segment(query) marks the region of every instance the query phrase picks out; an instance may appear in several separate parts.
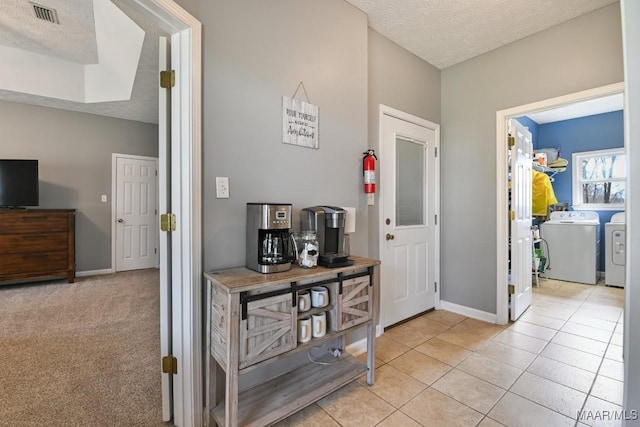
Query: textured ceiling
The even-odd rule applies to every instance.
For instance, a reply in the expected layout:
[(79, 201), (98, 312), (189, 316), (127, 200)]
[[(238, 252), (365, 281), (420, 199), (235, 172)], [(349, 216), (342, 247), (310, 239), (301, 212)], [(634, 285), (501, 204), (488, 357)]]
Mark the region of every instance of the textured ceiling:
[[(36, 0), (37, 4), (56, 9), (60, 24), (54, 24), (36, 19), (33, 15), (31, 4), (25, 0), (0, 0), (0, 44), (67, 60), (83, 63), (97, 63), (98, 50), (96, 42), (92, 0)], [(0, 100), (30, 104), (157, 124), (158, 118), (158, 37), (166, 34), (153, 21), (130, 5), (129, 1), (117, 1), (111, 1), (145, 31), (145, 37), (130, 101), (105, 102), (89, 104), (56, 99), (5, 90), (0, 90)], [(75, 44), (75, 39), (83, 41)], [(27, 19), (24, 14), (31, 14)], [(13, 19), (5, 20), (10, 15)]]
[(35, 3), (56, 10), (60, 24), (51, 23), (37, 18), (30, 2), (25, 0), (0, 0), (0, 44), (6, 46), (20, 49), (83, 64), (94, 64), (98, 62), (98, 53), (96, 42), (93, 7), (93, 1), (70, 0), (36, 0)]
[[(618, 0), (346, 0), (368, 15), (369, 27), (438, 68), (443, 69), (579, 16), (613, 3)], [(57, 9), (60, 25), (55, 25), (35, 19), (28, 0), (0, 0), (0, 44), (84, 63), (95, 63), (99, 50), (95, 42), (92, 0), (35, 0), (38, 4)], [(131, 0), (111, 0), (146, 32), (142, 55), (130, 101), (109, 102), (93, 104), (76, 103), (0, 90), (0, 100), (26, 103), (152, 123), (157, 123), (158, 93), (157, 84), (158, 36), (166, 34), (147, 16), (133, 8)]]
[(443, 69), (595, 10), (616, 2), (618, 0), (346, 0), (368, 15), (369, 26), (373, 29), (439, 69)]

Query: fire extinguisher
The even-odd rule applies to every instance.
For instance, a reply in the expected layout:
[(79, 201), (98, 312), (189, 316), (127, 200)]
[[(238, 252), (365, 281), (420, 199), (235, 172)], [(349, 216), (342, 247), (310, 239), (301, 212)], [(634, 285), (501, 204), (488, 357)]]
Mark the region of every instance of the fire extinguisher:
[(368, 197), (368, 205), (374, 205), (375, 183), (375, 162), (377, 158), (373, 149), (370, 149), (364, 152), (363, 162), (364, 190)]

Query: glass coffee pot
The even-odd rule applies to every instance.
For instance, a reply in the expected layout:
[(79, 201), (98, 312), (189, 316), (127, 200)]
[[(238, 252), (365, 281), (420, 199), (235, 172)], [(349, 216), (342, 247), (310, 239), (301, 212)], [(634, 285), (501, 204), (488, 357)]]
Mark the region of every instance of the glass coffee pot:
[(272, 233), (268, 232), (264, 234), (264, 238), (262, 244), (262, 263), (281, 263), (284, 259), (284, 255), (283, 240), (282, 233), (276, 232)]

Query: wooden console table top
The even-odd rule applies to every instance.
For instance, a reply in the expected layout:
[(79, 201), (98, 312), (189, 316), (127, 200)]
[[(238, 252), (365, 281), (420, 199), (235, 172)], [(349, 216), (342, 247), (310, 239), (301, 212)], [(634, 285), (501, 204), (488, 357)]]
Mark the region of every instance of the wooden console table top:
[(214, 271), (205, 273), (205, 277), (216, 284), (225, 288), (230, 293), (235, 293), (257, 289), (265, 285), (274, 285), (290, 283), (294, 281), (313, 279), (319, 277), (325, 277), (329, 274), (335, 274), (364, 267), (375, 266), (380, 264), (379, 260), (350, 255), (349, 259), (353, 260), (354, 264), (350, 266), (329, 268), (320, 266), (310, 269), (302, 268), (293, 264), (291, 270), (283, 272), (265, 274), (254, 271), (244, 267), (238, 267)]

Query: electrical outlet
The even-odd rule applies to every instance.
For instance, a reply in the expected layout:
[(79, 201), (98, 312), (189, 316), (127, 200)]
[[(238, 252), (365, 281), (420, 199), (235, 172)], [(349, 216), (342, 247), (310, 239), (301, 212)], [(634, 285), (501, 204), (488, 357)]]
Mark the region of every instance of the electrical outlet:
[(229, 198), (229, 178), (227, 177), (216, 177), (216, 197), (219, 198)]

